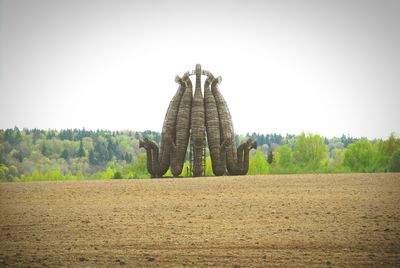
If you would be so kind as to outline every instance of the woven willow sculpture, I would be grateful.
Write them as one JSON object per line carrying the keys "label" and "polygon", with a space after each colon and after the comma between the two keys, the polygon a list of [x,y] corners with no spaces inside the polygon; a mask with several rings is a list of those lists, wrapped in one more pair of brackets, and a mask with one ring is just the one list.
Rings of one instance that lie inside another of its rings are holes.
{"label": "woven willow sculpture", "polygon": [[215,80],[213,76],[209,74],[204,86],[205,111],[207,138],[211,158],[212,162],[212,168],[213,172],[216,176],[220,176],[224,174],[226,170],[226,155],[225,151],[224,144],[221,144],[220,117],[219,116],[217,106],[215,99],[210,89],[210,84]]}
{"label": "woven willow sculpture", "polygon": [[204,102],[203,97],[201,91],[201,65],[197,63],[195,72],[196,76],[196,84],[193,101],[191,115],[191,137],[193,149],[193,159],[194,157],[193,166],[193,176],[201,176],[203,169],[203,156],[205,137],[205,115]]}
{"label": "woven willow sculpture", "polygon": [[190,121],[192,102],[192,84],[188,76],[189,75],[184,75],[183,80],[185,84],[185,91],[182,96],[181,100],[179,104],[176,122],[176,136],[173,144],[173,148],[171,158],[171,169],[174,176],[178,176],[182,171],[183,164],[185,159],[186,152],[189,141],[190,133]]}
{"label": "woven willow sculpture", "polygon": [[[175,80],[180,85],[170,103],[164,121],[161,136],[160,148],[152,141],[145,139],[139,142],[139,147],[145,149],[147,154],[147,169],[153,178],[162,177],[170,167],[172,174],[176,177],[182,173],[183,166],[190,138],[191,144],[193,176],[201,176],[204,171],[205,144],[206,136],[211,157],[213,173],[217,176],[226,175],[245,175],[249,167],[249,150],[257,148],[257,143],[250,139],[243,143],[236,149],[235,136],[231,116],[225,100],[219,90],[218,86],[221,82],[221,77],[216,78],[209,72],[201,69],[201,65],[197,63],[195,71],[185,73],[181,79],[178,75]],[[201,91],[201,75],[207,76],[204,86],[204,99]],[[189,75],[196,75],[196,82],[193,96],[192,83]]]}

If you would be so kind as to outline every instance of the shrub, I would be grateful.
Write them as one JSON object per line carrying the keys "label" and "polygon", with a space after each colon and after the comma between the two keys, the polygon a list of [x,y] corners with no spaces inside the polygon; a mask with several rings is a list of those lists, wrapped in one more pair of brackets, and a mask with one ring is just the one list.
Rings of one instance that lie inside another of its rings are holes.
{"label": "shrub", "polygon": [[369,140],[365,139],[360,139],[355,143],[349,145],[345,153],[344,164],[348,167],[353,171],[358,172],[373,172],[375,168],[375,161],[377,158],[377,152],[372,144]]}
{"label": "shrub", "polygon": [[400,149],[398,149],[398,150],[394,152],[390,160],[389,169],[392,172],[400,172]]}
{"label": "shrub", "polygon": [[269,167],[265,158],[264,155],[260,149],[257,149],[256,153],[254,157],[251,157],[249,164],[249,169],[247,174],[250,175],[260,175],[269,173]]}
{"label": "shrub", "polygon": [[122,179],[123,178],[121,173],[118,171],[114,173],[113,179]]}

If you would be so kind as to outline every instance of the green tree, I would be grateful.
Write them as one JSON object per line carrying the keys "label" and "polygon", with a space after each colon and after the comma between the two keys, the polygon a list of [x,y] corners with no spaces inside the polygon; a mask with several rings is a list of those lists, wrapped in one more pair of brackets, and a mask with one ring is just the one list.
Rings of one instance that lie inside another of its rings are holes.
{"label": "green tree", "polygon": [[294,166],[294,162],[293,153],[289,144],[284,144],[286,145],[279,146],[274,153],[273,162],[274,171],[278,172],[279,173],[291,173],[295,172]]}
{"label": "green tree", "polygon": [[90,150],[89,153],[88,159],[90,164],[93,165],[97,164],[96,163],[95,156],[95,154],[93,150]]}
{"label": "green tree", "polygon": [[191,176],[190,171],[191,170],[190,165],[190,163],[187,159],[184,163],[181,174],[178,176],[182,177],[186,177]]}
{"label": "green tree", "polygon": [[121,172],[118,171],[114,173],[113,179],[122,179],[123,178]]}
{"label": "green tree", "polygon": [[0,164],[1,164],[5,163],[4,152],[4,145],[0,143]]}
{"label": "green tree", "polygon": [[376,171],[392,171],[393,166],[392,165],[392,160],[394,155],[396,151],[400,150],[400,139],[395,137],[392,133],[387,140],[381,141],[376,145],[378,153],[377,151]]}
{"label": "green tree", "polygon": [[249,175],[257,175],[268,174],[269,170],[269,167],[267,162],[261,149],[257,149],[256,153],[254,157],[251,157],[249,164],[249,169],[247,173]]}
{"label": "green tree", "polygon": [[342,169],[345,155],[345,151],[346,150],[337,148],[333,150],[332,151],[332,158],[330,163],[330,167],[333,168],[333,171],[343,171]]}
{"label": "green tree", "polygon": [[[261,150],[268,162],[268,153],[270,152],[269,148],[267,144],[262,144],[260,147]],[[262,143],[257,143],[260,144]]]}
{"label": "green tree", "polygon": [[212,163],[211,158],[212,157],[208,156],[206,158],[206,171],[205,169],[206,176],[214,176],[214,174],[212,170]]}
{"label": "green tree", "polygon": [[400,149],[399,149],[393,153],[391,158],[390,160],[389,167],[389,171],[394,172],[400,172]]}
{"label": "green tree", "polygon": [[80,156],[80,158],[85,156],[85,151],[83,147],[83,143],[81,139],[80,143],[79,148],[77,155],[79,158]]}
{"label": "green tree", "polygon": [[47,147],[45,142],[43,142],[41,150],[41,154],[44,156],[49,156],[49,151]]}
{"label": "green tree", "polygon": [[164,175],[164,177],[173,177],[173,175],[171,170],[170,167]]}
{"label": "green tree", "polygon": [[352,171],[359,172],[372,172],[374,171],[377,152],[373,145],[369,140],[365,139],[360,139],[355,143],[349,145],[345,153],[344,164],[346,166]]}
{"label": "green tree", "polygon": [[114,176],[114,171],[111,167],[107,167],[105,171],[101,173],[101,178],[104,179],[112,179]]}
{"label": "green tree", "polygon": [[48,180],[59,180],[63,179],[63,175],[62,175],[60,170],[56,169],[50,169],[52,170],[49,170],[44,174],[44,178]]}
{"label": "green tree", "polygon": [[150,175],[147,170],[147,165],[146,154],[144,153],[142,154],[141,154],[134,164],[130,173],[130,176],[128,177],[135,178],[150,178]]}
{"label": "green tree", "polygon": [[309,134],[305,135],[303,131],[297,138],[295,142],[293,155],[296,162],[304,171],[317,171],[323,164],[323,163],[327,161],[328,157],[327,150],[327,146],[324,142],[324,138],[318,135]]}
{"label": "green tree", "polygon": [[131,163],[132,161],[132,155],[127,152],[126,151],[124,158],[124,159],[127,163]]}
{"label": "green tree", "polygon": [[0,179],[3,180],[7,180],[8,178],[9,170],[7,166],[5,165],[0,165]]}
{"label": "green tree", "polygon": [[270,164],[272,164],[274,159],[273,158],[273,154],[272,150],[269,150],[267,154],[267,162]]}
{"label": "green tree", "polygon": [[64,149],[61,155],[62,158],[66,160],[69,160],[70,156],[68,151]]}
{"label": "green tree", "polygon": [[16,177],[18,177],[19,173],[18,172],[18,168],[14,165],[10,165],[9,168],[9,175],[10,179],[12,179]]}

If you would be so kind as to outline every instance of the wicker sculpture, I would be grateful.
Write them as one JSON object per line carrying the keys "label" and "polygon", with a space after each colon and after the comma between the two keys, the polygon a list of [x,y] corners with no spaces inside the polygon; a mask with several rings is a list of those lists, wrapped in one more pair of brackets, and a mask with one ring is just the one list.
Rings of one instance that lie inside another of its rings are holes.
{"label": "wicker sculpture", "polygon": [[190,121],[192,102],[192,84],[188,76],[189,75],[184,75],[183,80],[185,84],[185,91],[183,94],[179,105],[176,122],[176,136],[174,141],[172,153],[171,158],[171,170],[174,176],[178,176],[182,171],[183,164],[185,159],[186,152],[189,141],[190,131]]}
{"label": "wicker sculpture", "polygon": [[[185,73],[181,79],[178,75],[175,80],[180,85],[169,106],[164,121],[161,136],[160,148],[153,142],[147,139],[139,142],[139,147],[144,148],[147,154],[147,169],[153,178],[162,177],[170,167],[173,175],[177,177],[181,174],[189,141],[191,141],[193,176],[202,176],[204,169],[204,152],[206,136],[211,157],[213,173],[217,176],[226,175],[245,175],[249,167],[249,150],[257,148],[257,143],[249,139],[236,148],[234,131],[231,116],[225,100],[219,90],[218,86],[221,82],[221,77],[216,78],[209,72],[201,69],[201,65],[197,63],[195,71]],[[192,97],[192,84],[189,75],[196,75],[196,81],[194,95]],[[204,99],[201,91],[201,75],[207,76],[204,86]]]}
{"label": "wicker sculpture", "polygon": [[203,153],[205,138],[205,113],[203,97],[201,91],[201,65],[197,63],[195,72],[196,76],[196,84],[193,101],[191,115],[191,137],[193,149],[193,174],[196,178],[196,176],[201,176],[203,171]]}

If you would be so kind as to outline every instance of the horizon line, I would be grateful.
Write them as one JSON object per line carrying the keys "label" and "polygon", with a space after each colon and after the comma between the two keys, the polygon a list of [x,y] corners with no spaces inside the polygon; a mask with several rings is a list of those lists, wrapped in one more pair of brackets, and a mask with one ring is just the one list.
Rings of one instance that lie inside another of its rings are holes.
{"label": "horizon line", "polygon": [[[318,135],[325,138],[331,139],[336,138],[340,138],[344,136],[350,138],[358,139],[379,140],[383,140],[388,138],[391,136],[400,137],[399,133],[392,131],[388,134],[386,138],[378,137],[369,138],[366,136],[353,136],[347,132],[347,134],[343,133],[340,136],[332,135],[329,136],[314,132],[303,130],[296,134],[292,133],[272,132],[248,131],[244,133],[235,132],[235,135],[244,136],[251,136],[252,134],[261,135],[280,135],[283,137],[290,135],[297,137],[303,133],[307,135]],[[0,128],[0,131],[10,129],[14,130],[16,128],[19,130],[34,130],[51,131],[55,131],[59,132],[65,130],[77,130],[94,131],[92,132],[99,131],[122,132],[143,132],[147,131],[156,132],[161,134],[161,131],[159,131],[148,129],[141,130],[127,129],[115,129],[99,128],[95,129],[82,127],[83,128],[41,128],[33,127],[35,128],[13,126],[15,127]]]}

